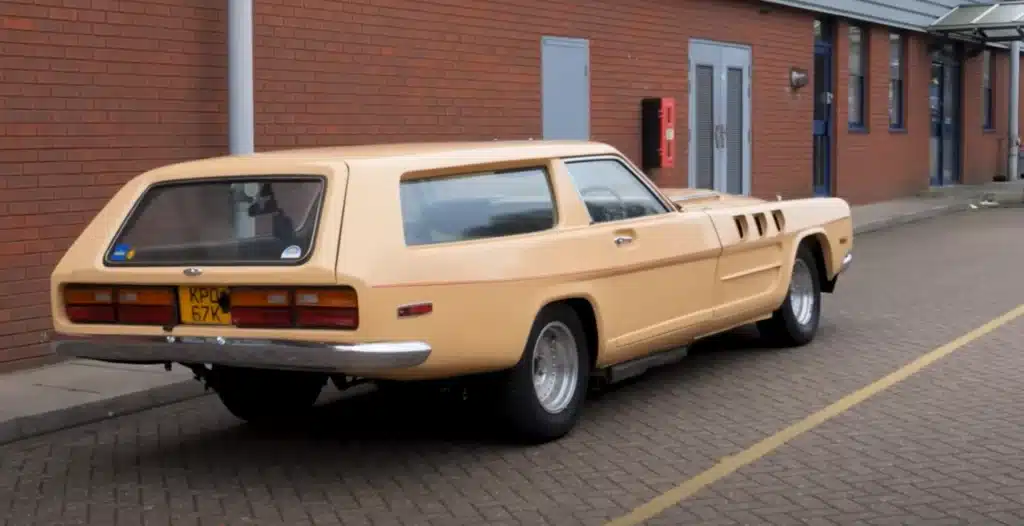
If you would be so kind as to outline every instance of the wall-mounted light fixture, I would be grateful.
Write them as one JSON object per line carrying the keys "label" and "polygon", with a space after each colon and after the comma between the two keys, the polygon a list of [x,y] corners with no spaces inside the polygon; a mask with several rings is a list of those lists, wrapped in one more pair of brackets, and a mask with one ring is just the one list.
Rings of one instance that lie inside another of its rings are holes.
{"label": "wall-mounted light fixture", "polygon": [[790,69],[789,80],[792,88],[797,89],[804,87],[808,84],[809,78],[807,70],[805,69],[794,67]]}

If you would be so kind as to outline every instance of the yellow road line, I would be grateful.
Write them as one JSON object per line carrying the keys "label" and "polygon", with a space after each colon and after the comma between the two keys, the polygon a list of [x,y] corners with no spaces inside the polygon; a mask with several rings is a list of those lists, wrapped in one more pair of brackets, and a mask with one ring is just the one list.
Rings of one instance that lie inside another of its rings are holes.
{"label": "yellow road line", "polygon": [[745,466],[757,461],[798,436],[843,413],[867,399],[900,382],[975,340],[1024,315],[1024,303],[1010,311],[959,337],[927,353],[880,379],[850,394],[735,455],[725,457],[712,467],[636,508],[627,514],[609,522],[604,526],[637,526]]}

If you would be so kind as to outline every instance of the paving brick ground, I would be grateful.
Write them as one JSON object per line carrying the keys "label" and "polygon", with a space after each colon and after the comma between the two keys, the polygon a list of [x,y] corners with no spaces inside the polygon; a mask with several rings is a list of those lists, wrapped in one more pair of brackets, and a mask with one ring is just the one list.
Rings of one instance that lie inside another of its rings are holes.
{"label": "paving brick ground", "polygon": [[841,525],[969,524],[1018,526],[1024,523],[1024,416],[1024,392],[1019,388],[1024,374],[1024,361],[1020,355],[1024,321],[1016,321],[982,340],[968,345],[925,372],[915,376],[800,437],[761,460],[742,469],[655,520],[648,525],[710,524]]}
{"label": "paving brick ground", "polygon": [[[856,262],[834,297],[827,297],[821,337],[811,346],[790,350],[759,349],[748,330],[711,341],[686,361],[620,387],[592,401],[578,430],[562,441],[535,448],[514,447],[483,430],[485,417],[454,405],[373,395],[324,407],[317,425],[260,434],[242,426],[208,397],[0,447],[0,523],[5,526],[75,524],[103,525],[341,524],[352,525],[602,524],[694,475],[936,347],[1019,305],[1024,297],[1021,277],[1023,209],[972,211],[855,239]],[[1024,377],[1023,321],[1002,328],[667,511],[650,524],[947,524],[1023,524],[1024,414],[1017,386]]]}

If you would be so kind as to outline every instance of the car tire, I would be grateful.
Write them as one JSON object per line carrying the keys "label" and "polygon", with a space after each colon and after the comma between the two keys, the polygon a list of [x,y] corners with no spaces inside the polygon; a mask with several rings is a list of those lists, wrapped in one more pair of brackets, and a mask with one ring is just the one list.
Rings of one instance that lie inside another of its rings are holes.
{"label": "car tire", "polygon": [[327,376],[318,374],[287,371],[248,369],[229,367],[214,367],[211,385],[228,411],[238,418],[254,425],[276,424],[301,418],[313,407],[327,381]]}
{"label": "car tire", "polygon": [[567,305],[555,304],[544,308],[535,319],[520,360],[514,368],[508,372],[501,396],[507,422],[516,436],[525,442],[540,443],[551,441],[566,435],[577,423],[586,395],[591,364],[585,332],[575,311]]}
{"label": "car tire", "polygon": [[806,246],[801,246],[797,252],[786,297],[781,306],[773,313],[772,317],[757,323],[758,330],[762,337],[771,344],[783,347],[793,347],[805,345],[813,340],[818,330],[821,308],[821,291],[816,259],[811,250]]}

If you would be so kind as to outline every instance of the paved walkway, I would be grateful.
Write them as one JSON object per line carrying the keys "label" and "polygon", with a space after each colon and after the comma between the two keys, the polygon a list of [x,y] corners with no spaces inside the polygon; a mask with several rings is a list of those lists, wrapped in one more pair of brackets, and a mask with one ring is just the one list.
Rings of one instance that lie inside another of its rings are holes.
{"label": "paved walkway", "polygon": [[[1024,244],[1008,242],[1024,223],[1024,209],[972,210],[859,237],[856,262],[834,293],[824,298],[821,332],[813,343],[796,349],[766,349],[751,330],[736,331],[698,345],[686,360],[615,387],[589,400],[579,426],[564,440],[524,449],[487,430],[487,414],[457,402],[375,393],[321,406],[310,420],[270,431],[243,425],[210,397],[180,402],[0,446],[0,525],[167,526],[481,526],[629,526],[970,524],[1019,526],[1024,524],[1024,451],[1021,378],[1024,373],[1024,315],[1010,320],[1006,312],[1023,313],[1024,285],[1013,262],[1024,258]],[[878,383],[926,357],[949,354],[880,388]]]}
{"label": "paved walkway", "polygon": [[[0,375],[0,444],[113,416],[198,397],[208,393],[199,382],[192,380],[191,372],[176,364],[169,373],[161,366],[135,366],[106,364],[89,361],[72,360],[34,369]],[[963,187],[948,191],[941,189],[926,197],[904,199],[855,207],[853,213],[856,233],[862,233],[969,208],[980,201],[982,193],[996,195],[1005,201],[1020,200],[1020,184],[1011,183],[1003,186]]]}

